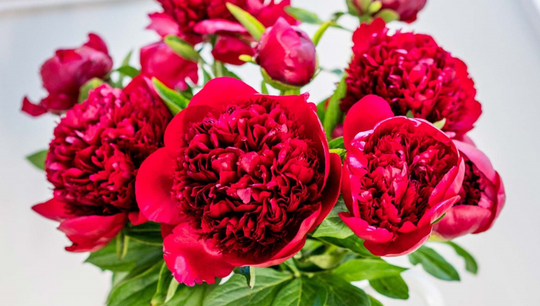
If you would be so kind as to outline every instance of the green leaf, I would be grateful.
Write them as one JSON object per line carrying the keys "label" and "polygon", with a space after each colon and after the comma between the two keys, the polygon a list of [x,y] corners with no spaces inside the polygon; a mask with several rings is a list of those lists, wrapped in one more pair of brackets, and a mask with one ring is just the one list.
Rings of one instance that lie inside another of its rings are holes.
{"label": "green leaf", "polygon": [[130,242],[125,256],[123,260],[119,260],[116,251],[116,239],[111,242],[111,243],[101,250],[91,253],[85,262],[90,263],[104,270],[109,270],[115,272],[122,272],[131,271],[136,267],[148,268],[163,259],[163,255],[162,247],[155,246],[134,241]]}
{"label": "green leaf", "polygon": [[235,272],[238,274],[242,275],[246,278],[247,284],[250,288],[253,288],[256,280],[256,268],[247,266],[243,266],[245,267],[239,267]]}
{"label": "green leaf", "polygon": [[296,278],[280,290],[276,296],[272,305],[273,306],[298,306],[303,305],[307,306],[316,305],[323,305],[327,298],[327,293],[326,289],[307,277],[302,277],[300,278]]}
{"label": "green leaf", "polygon": [[127,66],[123,66],[119,68],[116,70],[125,76],[130,76],[128,77],[134,78],[140,74],[141,73],[138,69],[128,65]]}
{"label": "green leaf", "polygon": [[[129,66],[130,62],[133,52],[133,50],[131,50],[125,57],[122,62],[122,67],[127,66]],[[118,80],[116,84],[116,87],[120,88],[123,87],[123,82],[126,75],[121,72]]]}
{"label": "green leaf", "polygon": [[445,213],[437,219],[431,223],[433,225],[441,221],[446,215],[446,213]]}
{"label": "green leaf", "polygon": [[152,81],[155,89],[158,94],[162,99],[173,115],[177,114],[181,111],[186,108],[189,102],[184,96],[176,91],[169,88],[164,84],[156,78],[153,78]]}
{"label": "green leaf", "polygon": [[44,170],[46,158],[47,158],[48,150],[43,150],[32,154],[26,157],[26,159],[36,167],[39,169]]}
{"label": "green leaf", "polygon": [[325,114],[323,123],[324,129],[328,138],[331,139],[331,136],[334,129],[342,120],[343,114],[339,106],[341,99],[345,97],[347,87],[346,82],[346,76],[344,76],[338,85],[334,93],[330,99],[328,107]]}
{"label": "green leaf", "polygon": [[219,282],[216,282],[216,284],[210,285],[205,284],[197,285],[193,287],[189,287],[184,285],[180,285],[174,296],[170,300],[166,302],[163,306],[201,306],[205,305],[205,299],[213,289],[217,288]]}
{"label": "green leaf", "polygon": [[379,293],[385,296],[395,299],[400,299],[407,300],[409,297],[409,289],[406,283],[401,276],[391,276],[393,277],[388,277],[369,281],[371,287]]}
{"label": "green leaf", "polygon": [[368,296],[371,304],[371,306],[383,306],[383,304],[372,296],[370,295]]}
{"label": "green leaf", "polygon": [[443,119],[434,123],[434,126],[437,127],[437,128],[442,130],[443,129],[445,125],[447,120],[445,119],[447,118],[443,118]]}
{"label": "green leaf", "polygon": [[87,82],[83,85],[81,86],[79,95],[78,99],[78,103],[81,103],[88,99],[90,91],[91,91],[100,86],[104,83],[102,79],[97,78],[93,78]]}
{"label": "green leaf", "polygon": [[300,88],[295,86],[288,85],[272,79],[268,74],[265,69],[261,67],[260,71],[262,76],[265,83],[283,92],[288,91],[290,91],[299,92]]}
{"label": "green leaf", "polygon": [[127,253],[129,245],[129,237],[125,235],[123,229],[118,235],[116,238],[116,251],[118,259],[121,261],[124,259]]}
{"label": "green leaf", "polygon": [[150,306],[158,306],[162,305],[166,302],[169,289],[172,279],[173,281],[173,276],[164,261],[161,268],[157,285],[157,289],[151,300]]}
{"label": "green leaf", "polygon": [[233,72],[228,69],[224,64],[222,68],[223,70],[223,75],[226,76],[238,79],[239,80],[243,80],[240,77]]}
{"label": "green leaf", "polygon": [[333,209],[327,217],[321,224],[313,234],[312,237],[329,237],[341,239],[344,239],[354,234],[350,228],[343,222],[339,216],[339,212],[346,212],[347,210],[344,201],[341,196]]}
{"label": "green leaf", "polygon": [[204,84],[202,85],[206,85],[212,78],[211,74],[203,67],[202,68],[204,80]]}
{"label": "green leaf", "polygon": [[259,41],[262,35],[266,29],[263,24],[259,22],[256,18],[236,5],[227,2],[227,8],[236,19],[242,24],[255,40]]}
{"label": "green leaf", "polygon": [[261,93],[265,95],[268,95],[269,93],[267,85],[265,81],[263,80],[261,83]]}
{"label": "green leaf", "polygon": [[328,292],[327,299],[323,305],[328,306],[370,306],[370,302],[368,296],[363,290],[336,276],[324,274],[316,277],[314,280],[322,286],[324,286]]}
{"label": "green leaf", "polygon": [[307,10],[299,8],[288,6],[289,7],[285,7],[285,11],[291,16],[296,19],[305,23],[314,24],[322,24],[323,22],[316,14]]}
{"label": "green leaf", "polygon": [[123,306],[127,305],[134,306],[148,306],[156,290],[161,268],[163,263],[160,261],[144,272],[132,278],[123,281],[118,284],[111,291],[107,302],[107,306]]}
{"label": "green leaf", "polygon": [[148,222],[138,226],[133,226],[125,228],[125,235],[129,236],[130,238],[139,242],[159,246],[163,246],[163,240],[161,232],[161,226],[157,223],[152,222]]}
{"label": "green leaf", "polygon": [[191,44],[186,41],[175,35],[169,35],[164,38],[164,42],[177,54],[183,58],[190,61],[197,62],[199,61],[200,57],[199,53],[195,50]]}
{"label": "green leaf", "polygon": [[477,275],[478,271],[478,265],[474,257],[467,251],[460,246],[455,243],[451,241],[447,241],[446,244],[450,245],[460,257],[461,257],[465,260],[466,268],[467,271],[475,275]]}
{"label": "green leaf", "polygon": [[407,269],[389,264],[382,260],[374,259],[356,259],[344,263],[332,271],[333,274],[340,277],[349,282],[365,280],[373,280],[398,275]]}
{"label": "green leaf", "polygon": [[212,291],[205,300],[204,306],[213,306],[217,305],[224,306],[234,306],[238,305],[253,306],[271,306],[276,295],[282,287],[286,285],[292,278],[292,274],[280,272],[267,268],[262,268],[257,270],[257,280],[252,290],[246,284],[246,280],[244,276],[236,274],[232,276],[229,280]]}
{"label": "green leaf", "polygon": [[410,110],[406,113],[406,117],[409,118],[414,118],[414,115],[412,111]]}
{"label": "green leaf", "polygon": [[456,269],[434,250],[426,246],[422,246],[422,247],[413,253],[409,254],[409,258],[410,262],[414,265],[421,264],[424,270],[433,276],[439,279],[449,281],[459,281],[460,277]]}
{"label": "green leaf", "polygon": [[334,23],[333,21],[329,21],[324,23],[323,23],[313,36],[312,40],[315,46],[317,46],[319,43],[322,37],[330,26]]}
{"label": "green leaf", "polygon": [[326,111],[326,98],[325,100],[317,104],[317,114],[321,122],[324,122],[324,119]]}
{"label": "green leaf", "polygon": [[339,137],[330,141],[329,142],[329,148],[332,149],[345,149],[344,142],[344,141],[343,137]]}

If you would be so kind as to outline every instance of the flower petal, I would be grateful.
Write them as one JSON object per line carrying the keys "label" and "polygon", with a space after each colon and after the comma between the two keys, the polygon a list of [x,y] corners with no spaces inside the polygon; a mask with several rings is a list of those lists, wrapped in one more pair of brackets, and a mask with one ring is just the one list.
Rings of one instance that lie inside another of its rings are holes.
{"label": "flower petal", "polygon": [[175,160],[171,158],[165,148],[161,148],[148,157],[143,163],[138,171],[135,188],[137,202],[141,212],[147,219],[155,222],[171,224],[178,224],[183,219],[177,201],[172,198],[171,191],[173,183],[173,173],[175,165]]}
{"label": "flower petal", "polygon": [[430,235],[432,230],[432,226],[426,226],[412,232],[404,234],[400,234],[392,241],[385,243],[378,243],[371,241],[365,241],[364,245],[373,255],[380,256],[392,257],[405,255],[413,252],[418,249],[421,245],[427,241]]}
{"label": "flower petal", "polygon": [[344,122],[344,142],[347,150],[352,141],[358,133],[371,130],[380,122],[386,119],[394,116],[394,115],[387,101],[375,95],[368,95],[353,105],[353,107],[348,112]]}
{"label": "flower petal", "polygon": [[365,220],[353,216],[347,212],[343,212],[338,214],[342,220],[356,235],[362,239],[376,243],[384,243],[388,242],[393,238],[394,234],[383,228],[379,228],[369,225]]}
{"label": "flower petal", "polygon": [[142,213],[138,211],[139,212],[132,212],[128,214],[129,221],[135,226],[143,224],[149,221],[148,220]]}
{"label": "flower petal", "polygon": [[216,78],[208,82],[201,91],[194,96],[191,101],[188,108],[195,106],[199,106],[206,105],[220,110],[224,107],[230,105],[233,100],[238,97],[243,96],[257,94],[257,91],[243,82],[237,79],[229,77],[219,77],[221,78]]}
{"label": "flower petal", "polygon": [[180,31],[178,23],[171,17],[165,13],[154,13],[149,15],[151,20],[151,24],[146,29],[153,30],[159,34],[162,38],[168,35],[179,35]]}
{"label": "flower petal", "polygon": [[478,230],[490,221],[493,214],[490,210],[478,206],[468,205],[457,205],[459,206],[452,207],[441,221],[434,225],[434,231],[445,239],[450,240],[468,234],[475,232]]}
{"label": "flower petal", "polygon": [[196,24],[193,29],[196,33],[204,35],[207,34],[225,33],[236,34],[247,34],[247,30],[240,24],[236,22],[231,21],[222,19],[207,19],[209,20],[204,20]]}
{"label": "flower petal", "polygon": [[73,242],[72,246],[66,248],[67,251],[74,252],[94,252],[106,246],[120,231],[124,226],[127,220],[127,214],[122,213],[110,216],[92,216],[78,217],[62,221],[58,229],[66,234],[67,237]]}
{"label": "flower petal", "polygon": [[32,209],[39,214],[44,217],[56,221],[62,221],[69,218],[73,217],[65,207],[66,204],[53,198],[47,202],[33,206]]}
{"label": "flower petal", "polygon": [[327,180],[325,188],[322,194],[321,204],[322,206],[321,212],[319,216],[310,230],[310,232],[314,230],[325,219],[336,204],[339,197],[342,175],[341,176],[342,168],[341,160],[340,156],[334,153],[330,153],[330,173]]}
{"label": "flower petal", "polygon": [[47,109],[39,104],[35,104],[30,101],[27,97],[24,97],[21,110],[29,115],[33,117],[36,117],[44,114],[47,113]]}
{"label": "flower petal", "polygon": [[164,258],[168,268],[172,271],[173,275],[178,282],[190,286],[199,285],[205,282],[209,284],[215,283],[215,277],[223,278],[229,275],[232,271],[234,267],[223,260],[221,253],[213,249],[208,241],[200,240],[197,232],[186,223],[181,223],[174,229],[172,234],[167,237],[164,242]]}

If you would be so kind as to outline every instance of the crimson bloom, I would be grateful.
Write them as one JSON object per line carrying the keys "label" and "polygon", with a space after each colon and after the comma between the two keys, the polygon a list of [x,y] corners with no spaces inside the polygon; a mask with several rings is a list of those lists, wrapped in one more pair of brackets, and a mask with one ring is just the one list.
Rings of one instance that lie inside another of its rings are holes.
{"label": "crimson bloom", "polygon": [[382,9],[390,9],[396,12],[400,16],[400,20],[410,23],[416,21],[418,12],[422,10],[425,6],[428,0],[380,0],[382,4]]}
{"label": "crimson bloom", "polygon": [[137,224],[145,221],[139,214],[135,198],[135,178],[142,162],[152,153],[162,146],[165,129],[171,118],[171,114],[153,89],[149,80],[139,75],[124,90],[112,88],[105,84],[90,92],[88,100],[68,111],[55,129],[45,166],[47,177],[54,187],[54,197],[47,202],[33,207],[36,212],[43,216],[60,222],[60,228],[74,244],[66,250],[74,252],[96,251],[110,242],[123,227],[129,218],[133,224]]}
{"label": "crimson bloom", "polygon": [[371,24],[362,24],[354,34],[353,58],[347,70],[347,94],[341,104],[341,108],[345,113],[357,102],[367,95],[372,94],[382,97],[389,103],[393,112],[396,116],[411,114],[416,118],[425,119],[433,123],[445,120],[443,130],[452,134],[462,135],[471,130],[482,112],[480,103],[475,99],[476,93],[474,84],[467,71],[467,66],[461,61],[437,45],[431,36],[420,34],[398,32],[393,35],[388,35],[388,29],[382,19],[377,19]]}
{"label": "crimson bloom", "polygon": [[[170,88],[177,88],[181,90],[186,90],[188,86],[186,80],[189,79],[194,83],[198,83],[198,67],[197,63],[183,58],[177,54],[163,41],[160,41],[146,46],[141,49],[140,57],[141,69],[141,73],[149,77],[154,77],[158,79],[163,83]],[[146,28],[154,30],[162,37],[169,35],[179,35],[179,30],[178,25],[167,15],[160,13],[150,14],[151,24]]]}
{"label": "crimson bloom", "polygon": [[434,230],[439,236],[449,240],[471,233],[478,234],[490,229],[504,206],[506,197],[503,183],[501,178],[494,168],[486,155],[479,150],[472,144],[459,141],[454,141],[465,161],[465,177],[460,193],[461,199],[449,210],[444,218],[434,226]]}
{"label": "crimson bloom", "polygon": [[22,104],[22,110],[32,116],[39,116],[47,112],[60,113],[73,107],[78,101],[80,87],[93,78],[103,78],[112,70],[113,63],[105,43],[100,37],[94,34],[89,34],[89,41],[81,47],[74,49],[67,49],[57,50],[54,56],[46,61],[42,66],[40,72],[43,84],[49,95],[36,104],[25,97]]}
{"label": "crimson bloom", "polygon": [[348,153],[344,165],[342,191],[349,212],[339,214],[341,218],[360,238],[365,239],[364,246],[376,256],[397,256],[407,254],[415,250],[428,239],[433,227],[432,223],[437,220],[460,199],[458,194],[463,180],[465,168],[457,148],[449,137],[427,121],[402,117],[394,117],[389,105],[383,98],[370,95],[361,100],[351,108],[344,124],[344,140]]}
{"label": "crimson bloom", "polygon": [[284,19],[280,17],[273,27],[268,28],[264,33],[257,47],[257,51],[254,59],[268,74],[274,80],[289,85],[297,86],[301,87],[309,83],[313,77],[317,68],[317,58],[315,45],[306,33],[292,26]]}
{"label": "crimson bloom", "polygon": [[295,96],[275,96],[261,95],[239,80],[225,77],[211,80],[170,123],[165,133],[165,147],[152,154],[142,165],[136,180],[136,196],[141,212],[150,220],[170,225],[164,227],[164,258],[169,268],[180,283],[190,285],[215,282],[215,277],[226,277],[235,266],[270,266],[278,264],[291,257],[303,247],[307,233],[314,230],[328,214],[337,201],[340,187],[341,163],[338,155],[329,153],[327,140],[312,103],[307,102],[307,95]]}

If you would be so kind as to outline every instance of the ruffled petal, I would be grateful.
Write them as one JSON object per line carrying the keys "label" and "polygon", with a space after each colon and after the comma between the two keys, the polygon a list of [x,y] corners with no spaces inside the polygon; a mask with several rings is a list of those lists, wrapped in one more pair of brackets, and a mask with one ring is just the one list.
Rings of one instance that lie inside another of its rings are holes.
{"label": "ruffled petal", "polygon": [[214,284],[216,278],[223,278],[229,275],[235,267],[224,261],[222,255],[219,251],[213,250],[211,245],[208,241],[200,240],[196,230],[192,228],[186,223],[180,223],[164,241],[164,258],[167,265],[178,282],[190,286],[199,285],[205,282],[209,284]]}
{"label": "ruffled petal", "polygon": [[137,203],[142,214],[149,220],[160,223],[177,224],[181,222],[182,218],[181,212],[178,204],[171,194],[173,182],[173,176],[175,164],[175,160],[170,157],[166,149],[162,148],[150,155],[143,163],[138,171],[135,188]]}

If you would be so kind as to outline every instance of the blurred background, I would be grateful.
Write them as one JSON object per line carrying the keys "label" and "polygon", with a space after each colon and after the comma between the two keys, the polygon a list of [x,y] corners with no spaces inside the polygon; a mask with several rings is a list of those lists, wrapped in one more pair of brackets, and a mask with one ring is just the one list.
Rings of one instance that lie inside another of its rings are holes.
{"label": "blurred background", "polygon": [[[474,254],[480,265],[480,275],[472,276],[464,271],[464,263],[445,247],[437,249],[460,270],[462,279],[461,283],[449,283],[430,278],[421,278],[430,291],[445,301],[436,305],[456,306],[467,305],[538,305],[537,291],[540,286],[540,160],[540,4],[532,0],[430,0],[414,25],[394,24],[393,28],[404,28],[433,35],[440,45],[465,61],[477,85],[479,99],[483,104],[484,113],[471,134],[478,146],[488,154],[496,168],[502,174],[507,190],[507,204],[493,229],[481,235],[462,238],[457,241]],[[49,199],[51,192],[42,172],[33,168],[23,157],[48,146],[57,117],[48,115],[33,119],[19,111],[24,94],[35,100],[46,94],[41,88],[38,72],[40,65],[60,47],[75,47],[86,41],[87,32],[98,32],[106,41],[117,65],[126,54],[158,39],[153,32],[143,30],[149,21],[147,14],[161,9],[156,1],[148,0],[64,0],[12,1],[0,0],[0,263],[0,297],[2,305],[25,305],[88,306],[103,305],[110,285],[110,276],[83,262],[88,255],[66,253],[63,248],[69,243],[64,235],[55,230],[56,223],[42,218],[30,210],[31,206]],[[321,66],[329,69],[345,67],[350,57],[351,33],[332,29],[325,36],[318,48]],[[293,5],[311,10],[325,18],[333,12],[345,9],[345,0],[293,0]],[[315,103],[332,94],[337,76],[323,73],[307,89]],[[258,70],[253,66],[246,65],[241,69],[232,69],[257,89],[261,81]],[[356,20],[343,18],[343,25],[353,29]],[[414,303],[392,302],[385,300],[385,305],[418,305]],[[317,27],[302,25],[308,33],[313,33]],[[419,271],[412,271],[410,277],[415,279]],[[138,55],[130,63],[137,67]]]}

